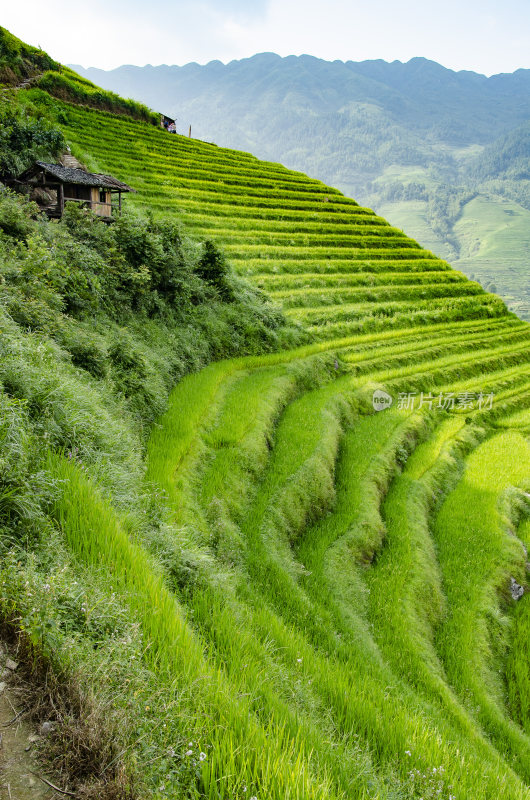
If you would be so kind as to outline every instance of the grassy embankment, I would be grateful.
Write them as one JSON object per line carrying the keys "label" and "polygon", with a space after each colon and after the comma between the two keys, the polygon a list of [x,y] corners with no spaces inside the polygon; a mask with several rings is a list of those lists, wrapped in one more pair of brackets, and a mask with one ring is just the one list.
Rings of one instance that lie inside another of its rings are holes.
{"label": "grassy embankment", "polygon": [[[146,451],[146,472],[125,497],[105,475],[115,475],[117,438],[94,446],[92,458],[66,458],[56,441],[41,473],[52,486],[45,517],[51,536],[23,543],[24,568],[16,567],[20,549],[6,559],[3,580],[30,636],[61,665],[75,660],[112,720],[128,719],[115,729],[125,771],[137,776],[142,796],[230,798],[510,798],[529,798],[525,596],[514,609],[508,591],[510,577],[525,583],[525,554],[508,530],[520,522],[521,539],[528,535],[518,492],[528,491],[529,463],[525,429],[530,398],[529,326],[508,313],[501,302],[372,213],[321,183],[244,154],[169,135],[147,124],[54,101],[47,103],[76,154],[97,170],[110,172],[140,189],[130,203],[181,219],[189,232],[222,246],[237,271],[283,305],[286,315],[310,331],[314,340],[300,348],[222,361],[183,379],[170,394],[167,410],[152,428]],[[373,414],[371,394],[381,384],[395,397],[392,409]],[[466,407],[466,393],[493,393],[493,408]],[[457,401],[454,411],[438,408],[438,395],[451,392]],[[72,627],[73,582],[84,609]],[[401,408],[398,393],[416,394],[415,409]],[[150,350],[149,323],[141,321],[143,347]],[[40,89],[24,93],[36,105],[44,100]],[[125,327],[139,325],[133,313]]]}

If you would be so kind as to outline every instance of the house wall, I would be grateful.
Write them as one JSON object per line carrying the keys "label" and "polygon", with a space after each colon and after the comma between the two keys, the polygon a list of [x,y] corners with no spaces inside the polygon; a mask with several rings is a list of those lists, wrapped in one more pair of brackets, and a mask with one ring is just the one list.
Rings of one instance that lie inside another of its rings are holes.
{"label": "house wall", "polygon": [[[106,190],[101,190],[96,187],[91,187],[91,206],[93,211],[98,215],[106,217],[111,217],[111,192]],[[102,198],[104,195],[104,203],[100,198],[100,191]]]}

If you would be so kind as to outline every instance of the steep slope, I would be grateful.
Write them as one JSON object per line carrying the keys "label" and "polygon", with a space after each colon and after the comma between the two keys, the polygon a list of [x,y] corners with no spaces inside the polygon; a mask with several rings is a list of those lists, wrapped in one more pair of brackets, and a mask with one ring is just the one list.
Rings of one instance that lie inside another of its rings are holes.
{"label": "steep slope", "polygon": [[26,88],[30,86],[40,86],[51,95],[75,102],[83,105],[106,109],[118,113],[159,124],[159,115],[152,113],[148,107],[134,100],[128,100],[110,91],[103,90],[67,67],[53,60],[43,50],[25,44],[6,29],[0,26],[0,83],[4,88],[4,101],[8,97],[4,87]]}
{"label": "steep slope", "polygon": [[[225,65],[215,61],[206,65],[123,67],[108,72],[92,69],[80,71],[100,84],[131,95],[178,117],[179,130],[186,132],[190,123],[196,136],[225,146],[250,149],[253,153],[314,175],[370,206],[447,259],[486,286],[493,282],[512,310],[528,319],[527,241],[517,228],[511,231],[510,253],[504,254],[505,240],[502,210],[488,234],[496,251],[493,257],[478,250],[470,255],[467,238],[457,223],[463,213],[473,217],[478,232],[509,198],[523,217],[530,208],[523,168],[528,168],[528,153],[521,163],[530,111],[528,103],[529,70],[489,77],[471,72],[454,72],[424,58],[415,58],[407,63],[378,61],[354,62],[328,62],[308,56],[281,58],[269,52]],[[518,154],[517,166],[491,175],[491,167],[500,154],[505,161],[510,152]],[[479,193],[482,202],[478,209],[468,205]]]}
{"label": "steep slope", "polygon": [[[139,189],[130,203],[182,221],[188,231],[222,245],[236,270],[281,303],[289,317],[313,335],[311,343],[295,350],[222,361],[182,380],[171,393],[167,411],[152,428],[147,448],[145,494],[164,499],[156,527],[149,533],[118,506],[100,477],[108,456],[102,448],[98,471],[51,452],[46,467],[57,484],[49,513],[55,533],[79,570],[98,575],[99,604],[111,596],[138,631],[118,629],[116,646],[111,625],[96,634],[110,674],[127,675],[119,647],[142,664],[152,695],[146,694],[134,669],[130,688],[125,679],[117,701],[129,722],[119,733],[120,744],[133,753],[144,782],[142,796],[227,798],[431,798],[530,799],[530,742],[525,704],[529,689],[526,665],[527,595],[518,601],[512,637],[513,584],[526,586],[525,538],[530,484],[530,326],[506,311],[504,304],[372,212],[319,181],[243,153],[168,134],[146,123],[57,101],[35,88],[21,92],[25,100],[51,108],[75,154],[100,171],[108,171]],[[40,636],[57,647],[64,644],[52,623]],[[144,717],[138,717],[136,693],[142,698]],[[46,606],[52,622],[59,612]]]}
{"label": "steep slope", "polygon": [[11,86],[28,81],[47,70],[57,70],[61,68],[60,64],[52,59],[43,50],[28,45],[12,35],[9,31],[0,27],[0,83]]}
{"label": "steep slope", "polygon": [[214,238],[223,248],[241,274],[251,276],[288,310],[289,315],[323,338],[426,321],[444,321],[505,314],[501,300],[487,294],[382,219],[336,190],[279,166],[261,162],[251,156],[175,136],[126,120],[121,121],[72,107],[64,112],[68,121],[62,128],[78,154],[86,160],[94,159],[99,169],[123,176],[140,191],[131,202],[145,204],[160,213],[177,214],[189,230]]}

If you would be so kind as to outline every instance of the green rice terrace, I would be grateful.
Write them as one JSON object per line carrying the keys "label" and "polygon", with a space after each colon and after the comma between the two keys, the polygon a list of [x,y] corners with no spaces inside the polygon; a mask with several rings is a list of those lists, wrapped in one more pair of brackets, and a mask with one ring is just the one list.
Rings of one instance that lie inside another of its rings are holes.
{"label": "green rice terrace", "polygon": [[[28,466],[15,491],[24,494],[17,507],[12,484],[0,483],[2,613],[7,639],[37,660],[56,675],[112,730],[113,750],[89,745],[97,754],[98,793],[78,797],[207,798],[211,800],[421,800],[530,800],[530,599],[527,593],[527,548],[530,544],[530,326],[507,311],[502,302],[370,211],[317,180],[243,153],[167,133],[149,122],[71,104],[31,87],[17,93],[55,119],[74,155],[93,170],[113,175],[138,190],[125,201],[137,212],[179,221],[190,252],[207,239],[225,255],[243,298],[229,325],[239,323],[240,350],[208,350],[201,360],[170,370],[171,317],[166,318],[162,345],[155,311],[112,322],[64,303],[48,325],[42,299],[30,306],[42,324],[29,324],[12,299],[1,328],[13,332],[2,369],[2,466],[19,447]],[[135,236],[134,222],[84,226],[81,213],[62,223],[27,222],[28,230],[17,245],[5,244],[13,229],[3,225],[2,253],[22,264],[24,247],[36,247],[41,236],[55,254],[67,242],[32,226],[61,231],[64,224],[84,247],[107,235],[100,258],[120,247],[120,231]],[[257,307],[266,294],[286,315],[261,348],[244,345],[254,317],[243,309],[248,296]],[[50,762],[54,782],[77,791],[84,777],[57,750],[71,744],[58,721]],[[130,382],[124,340],[144,358],[144,375]],[[26,532],[36,489],[44,496],[39,532]],[[201,321],[187,343],[189,353],[208,329]],[[139,390],[147,394],[151,416],[136,407]],[[66,699],[65,730],[76,704]],[[21,362],[29,377],[16,383]],[[31,269],[47,260],[42,248]],[[150,262],[141,258],[134,280]]]}

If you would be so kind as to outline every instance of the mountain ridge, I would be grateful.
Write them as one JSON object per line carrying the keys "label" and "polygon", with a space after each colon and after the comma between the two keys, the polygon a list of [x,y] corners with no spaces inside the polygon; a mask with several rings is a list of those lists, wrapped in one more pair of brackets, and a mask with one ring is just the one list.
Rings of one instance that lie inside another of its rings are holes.
{"label": "mountain ridge", "polygon": [[[166,67],[122,67],[110,72],[91,70],[83,72],[97,82],[178,117],[177,128],[200,139],[252,152],[260,158],[280,162],[323,180],[378,211],[400,228],[410,230],[421,243],[487,286],[494,285],[517,314],[530,319],[530,287],[527,276],[530,218],[530,188],[522,176],[530,165],[530,150],[518,156],[517,168],[508,166],[503,174],[486,174],[481,168],[481,154],[485,147],[490,164],[510,156],[505,139],[522,130],[530,118],[530,69],[488,76],[470,71],[454,71],[423,57],[403,61],[328,61],[308,55],[281,57],[273,53],[261,53],[246,59]],[[506,248],[505,223],[511,227]]]}
{"label": "mountain ridge", "polygon": [[[195,76],[208,73],[208,79],[233,74],[239,78],[250,68],[266,66],[276,68],[281,65],[300,67],[312,66],[319,70],[319,78],[330,72],[329,67],[341,69],[343,79],[351,79],[356,75],[369,83],[363,86],[358,84],[358,88],[385,88],[408,100],[423,87],[429,93],[436,89],[429,80],[425,80],[427,66],[431,75],[450,79],[452,86],[476,90],[477,86],[488,90],[485,102],[490,103],[497,84],[502,84],[502,94],[506,96],[507,82],[512,84],[509,94],[515,94],[518,104],[523,104],[524,113],[517,116],[517,109],[511,109],[518,119],[530,114],[530,102],[526,93],[530,87],[530,70],[522,68],[513,73],[500,73],[489,77],[469,70],[455,71],[425,57],[415,57],[406,62],[399,61],[387,62],[381,59],[375,59],[357,62],[352,60],[344,61],[339,60],[329,61],[308,54],[282,57],[274,53],[265,52],[243,59],[234,59],[225,64],[217,59],[203,65],[193,62],[180,66],[176,65],[124,65],[112,70],[102,70],[94,67],[84,68],[79,65],[68,65],[86,77],[93,77],[105,88],[112,88],[106,85],[111,79],[114,87],[117,81],[126,80],[127,74],[132,72],[136,82],[144,70],[151,72],[160,77],[178,79],[179,75],[188,76],[190,72]],[[510,103],[505,100],[504,111],[509,110]],[[518,83],[522,84],[521,93],[517,92]],[[176,112],[179,106],[175,105],[171,110]],[[149,97],[141,98],[148,103]],[[373,96],[364,99],[374,100]],[[409,82],[404,84],[404,77]],[[426,97],[422,96],[422,104]]]}

